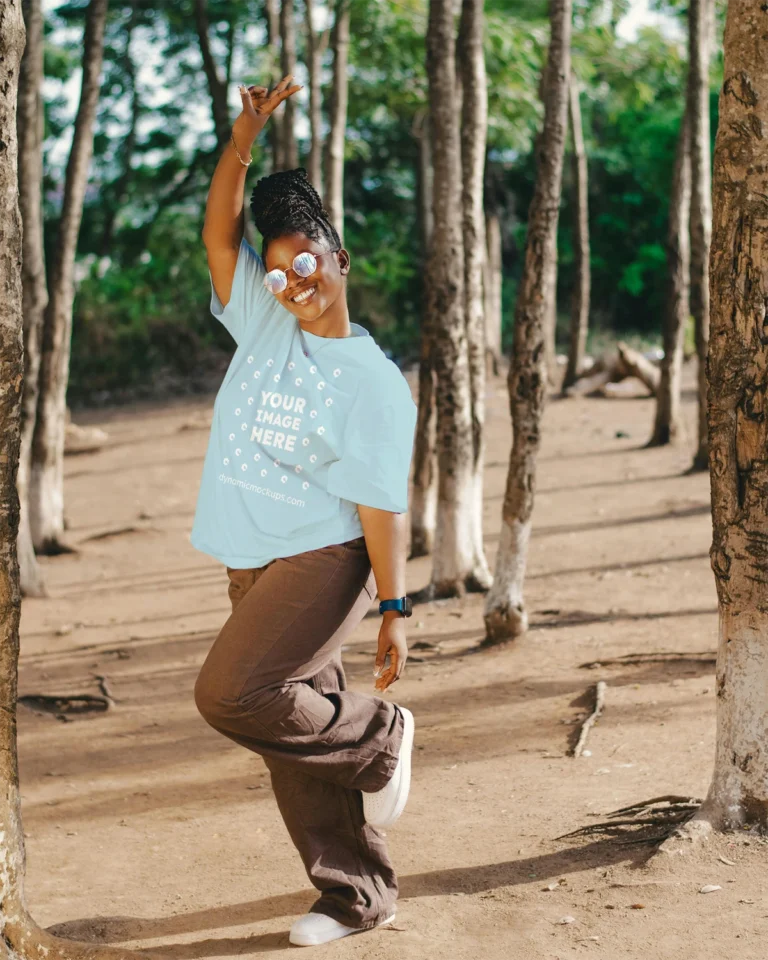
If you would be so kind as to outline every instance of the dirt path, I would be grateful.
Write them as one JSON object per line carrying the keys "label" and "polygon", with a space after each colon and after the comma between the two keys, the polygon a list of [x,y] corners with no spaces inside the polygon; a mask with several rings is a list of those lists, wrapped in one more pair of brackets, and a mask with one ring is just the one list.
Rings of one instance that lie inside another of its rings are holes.
{"label": "dirt path", "polygon": [[[403,892],[395,926],[315,949],[315,956],[395,960],[540,960],[591,956],[615,960],[704,960],[716,950],[728,960],[764,959],[768,917],[768,849],[756,838],[711,842],[702,852],[643,866],[647,847],[596,842],[572,845],[552,839],[623,805],[665,793],[704,795],[713,755],[716,598],[708,557],[710,534],[708,476],[683,477],[688,450],[642,450],[652,420],[650,399],[552,401],[547,409],[527,591],[532,629],[510,649],[474,653],[481,629],[482,597],[420,606],[410,621],[410,641],[440,645],[416,654],[395,694],[414,711],[418,723],[414,786],[407,813],[389,837]],[[28,900],[37,920],[83,938],[123,943],[174,960],[256,954],[276,956],[288,948],[286,930],[315,899],[278,815],[262,762],[208,729],[192,703],[193,678],[229,610],[224,569],[187,542],[208,430],[179,428],[210,411],[210,399],[75,418],[105,426],[112,443],[100,453],[66,459],[68,534],[80,553],[44,560],[52,597],[23,601],[20,693],[99,693],[94,675],[106,676],[117,705],[107,713],[65,723],[20,707],[19,730],[24,822],[28,837]],[[510,436],[504,379],[489,386],[485,529],[489,563],[494,564]],[[565,755],[577,721],[590,709],[586,693],[598,678],[608,682],[607,709],[589,739],[590,756],[576,760]],[[372,690],[370,672],[379,617],[370,615],[345,654],[352,685]],[[582,668],[585,663],[656,651],[704,654],[668,662]],[[426,583],[431,563],[425,558],[408,564],[409,591]],[[693,370],[687,369],[686,416],[693,429]],[[701,895],[705,883],[722,889]]]}

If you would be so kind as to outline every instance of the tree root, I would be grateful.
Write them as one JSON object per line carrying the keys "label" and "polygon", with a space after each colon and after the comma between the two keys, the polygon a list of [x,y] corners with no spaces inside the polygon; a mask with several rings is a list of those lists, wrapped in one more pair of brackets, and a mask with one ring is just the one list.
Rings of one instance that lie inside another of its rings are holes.
{"label": "tree root", "polygon": [[690,653],[669,651],[651,653],[631,653],[620,657],[588,662],[580,664],[580,669],[593,669],[605,666],[620,666],[636,664],[661,663],[677,662],[686,663],[715,664],[716,660],[716,652],[697,652]]}
{"label": "tree root", "polygon": [[70,715],[80,715],[105,712],[111,709],[115,701],[108,695],[101,696],[89,694],[54,695],[31,694],[18,697],[18,703],[36,712],[53,714],[57,719],[64,721],[70,720]]}
{"label": "tree root", "polygon": [[0,935],[0,956],[6,956],[14,960],[139,960],[151,960],[152,953],[144,950],[137,952],[112,946],[71,940],[56,936],[37,926],[29,916],[5,922]]}
{"label": "tree root", "polygon": [[[665,795],[636,803],[609,813],[608,820],[580,827],[554,839],[559,840],[600,834],[609,837],[624,837],[621,843],[656,843],[667,840],[673,832],[692,818],[698,810],[703,801],[693,798],[674,795]],[[664,831],[648,836],[645,832],[652,827],[662,827]]]}
{"label": "tree root", "polygon": [[585,746],[590,730],[603,712],[607,687],[605,681],[599,680],[595,687],[595,705],[592,713],[587,718],[582,725],[580,734],[572,752],[572,756],[577,757],[581,756]]}

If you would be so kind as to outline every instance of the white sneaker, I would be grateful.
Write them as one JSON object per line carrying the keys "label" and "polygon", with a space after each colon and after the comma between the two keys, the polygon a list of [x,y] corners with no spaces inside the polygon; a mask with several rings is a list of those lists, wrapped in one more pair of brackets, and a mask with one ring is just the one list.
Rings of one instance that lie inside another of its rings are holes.
{"label": "white sneaker", "polygon": [[344,925],[323,913],[309,913],[297,919],[291,928],[289,935],[290,944],[301,946],[310,946],[322,944],[354,934],[368,931],[380,926],[391,923],[395,918],[395,914],[373,927],[362,930]]}
{"label": "white sneaker", "polygon": [[374,827],[383,828],[390,826],[402,815],[409,793],[411,774],[411,758],[415,728],[413,714],[406,708],[397,706],[404,719],[403,735],[397,763],[394,773],[382,789],[374,792],[363,792],[363,806],[366,821]]}

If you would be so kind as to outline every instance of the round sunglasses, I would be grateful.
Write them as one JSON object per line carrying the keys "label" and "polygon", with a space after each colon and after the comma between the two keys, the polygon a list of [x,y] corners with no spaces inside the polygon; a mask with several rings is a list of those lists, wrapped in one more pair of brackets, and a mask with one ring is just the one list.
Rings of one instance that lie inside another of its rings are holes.
{"label": "round sunglasses", "polygon": [[[297,275],[303,278],[311,276],[317,270],[317,258],[324,255],[339,251],[334,250],[316,254],[308,251],[298,253],[293,261],[292,268]],[[263,281],[264,285],[272,294],[276,295],[286,289],[288,280],[285,272],[279,269],[274,269],[265,274]]]}

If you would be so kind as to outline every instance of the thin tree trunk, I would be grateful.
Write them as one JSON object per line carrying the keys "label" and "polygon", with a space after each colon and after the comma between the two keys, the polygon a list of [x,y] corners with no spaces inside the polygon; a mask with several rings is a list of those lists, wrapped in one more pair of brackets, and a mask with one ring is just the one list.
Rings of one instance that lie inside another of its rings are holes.
{"label": "thin tree trunk", "polygon": [[[542,290],[545,312],[544,341],[543,346],[546,375],[548,385],[557,388],[560,377],[560,373],[557,361],[557,344],[556,340],[557,326],[557,250],[555,247],[555,256],[544,263]],[[546,70],[541,73],[539,85],[539,97],[543,104],[547,104],[547,91],[548,75]],[[541,150],[541,141],[546,134],[543,128],[537,135],[535,145],[535,151],[538,156]],[[560,195],[557,202],[561,201]]]}
{"label": "thin tree trunk", "polygon": [[485,217],[486,243],[486,257],[484,267],[484,301],[485,321],[486,373],[495,377],[500,375],[501,352],[502,276],[502,244],[500,219],[498,213],[487,210]]}
{"label": "thin tree trunk", "polygon": [[122,58],[124,71],[127,78],[130,98],[129,117],[129,128],[118,150],[121,167],[120,173],[103,199],[106,205],[104,225],[100,244],[101,256],[110,255],[117,213],[123,208],[127,195],[127,189],[133,173],[132,162],[137,136],[137,128],[141,112],[141,103],[138,90],[136,65],[131,53],[131,43],[135,27],[139,20],[138,0],[131,0],[131,11],[125,31],[125,44]]}
{"label": "thin tree trunk", "polygon": [[456,108],[456,78],[453,0],[430,0],[426,44],[426,62],[429,87],[430,130],[433,158],[433,205],[434,222],[428,274],[428,323],[432,337],[432,357],[436,378],[438,477],[437,514],[431,583],[423,590],[424,597],[462,596],[474,569],[474,497],[472,409],[465,316],[463,247],[461,213],[461,166],[459,118]]}
{"label": "thin tree trunk", "polygon": [[462,88],[461,129],[462,189],[462,227],[464,250],[464,294],[472,420],[474,501],[473,506],[473,566],[471,575],[465,581],[468,588],[481,592],[490,588],[492,576],[486,560],[483,539],[483,501],[485,394],[485,324],[483,294],[483,268],[485,257],[485,226],[483,210],[483,186],[487,133],[487,84],[483,43],[484,21],[484,0],[463,0],[457,42],[457,52]]}
{"label": "thin tree trunk", "polygon": [[38,380],[40,367],[43,320],[48,297],[45,270],[43,236],[42,193],[43,165],[42,149],[43,133],[42,86],[43,78],[43,17],[41,0],[25,0],[23,7],[26,30],[26,41],[19,77],[17,123],[19,154],[24,160],[18,166],[19,203],[23,226],[22,249],[23,331],[24,353],[24,383],[21,416],[21,451],[17,480],[17,487],[20,505],[20,521],[17,547],[20,569],[22,593],[27,596],[48,596],[43,573],[34,553],[29,516],[28,494],[32,444],[39,390]]}
{"label": "thin tree trunk", "polygon": [[[294,0],[281,0],[280,15],[281,57],[281,70],[283,76],[290,75],[295,76],[296,70],[296,35],[294,13]],[[295,102],[290,96],[282,103],[283,118],[281,129],[283,143],[282,150],[285,169],[295,169],[299,164],[298,146],[295,131]]]}
{"label": "thin tree trunk", "polygon": [[307,54],[309,81],[309,116],[311,141],[307,164],[308,178],[321,196],[323,188],[322,173],[322,89],[321,73],[322,57],[329,40],[329,31],[325,30],[319,36],[314,29],[314,0],[305,0],[305,14]]}
{"label": "thin tree trunk", "polygon": [[335,19],[331,36],[331,44],[333,52],[333,75],[329,109],[329,131],[326,144],[323,203],[343,243],[344,211],[343,197],[344,155],[348,100],[348,79],[347,75],[350,35],[350,0],[336,0]]}
{"label": "thin tree trunk", "polygon": [[577,267],[572,303],[568,363],[563,383],[563,391],[575,383],[582,369],[585,353],[589,319],[591,282],[588,189],[588,165],[584,141],[578,79],[572,73],[569,94],[569,105],[570,125],[573,143],[573,169],[575,188],[575,212],[573,237],[575,258]]}
{"label": "thin tree trunk", "polygon": [[513,354],[508,377],[509,394],[513,425],[513,439],[502,516],[502,527],[496,562],[495,578],[485,604],[486,643],[496,643],[511,639],[527,630],[527,614],[524,601],[524,585],[536,484],[536,460],[540,442],[541,421],[546,399],[547,377],[545,345],[549,305],[547,287],[557,252],[557,230],[567,123],[568,93],[570,77],[571,0],[550,0],[551,36],[546,67],[544,128],[537,144],[536,183],[529,213],[524,268],[516,305]]}
{"label": "thin tree trunk", "polygon": [[[272,65],[269,74],[269,84],[270,88],[281,79],[279,68],[280,58],[280,23],[279,0],[265,0],[265,9],[267,30],[268,48]],[[283,154],[283,145],[282,126],[284,119],[284,111],[279,107],[270,117],[270,121],[267,125],[268,136],[272,152],[272,173],[286,169]]]}
{"label": "thin tree trunk", "polygon": [[689,297],[690,258],[689,225],[691,194],[690,132],[688,110],[683,115],[678,141],[670,200],[667,248],[667,293],[663,326],[663,346],[664,356],[661,362],[661,378],[656,397],[655,418],[652,435],[646,446],[656,446],[679,442],[684,438],[684,429],[681,417],[681,384],[684,332],[690,314]]}
{"label": "thin tree trunk", "polygon": [[694,470],[704,470],[708,468],[707,437],[707,396],[706,360],[708,351],[710,302],[709,289],[709,264],[712,224],[709,88],[709,70],[711,43],[714,26],[714,0],[689,0],[689,69],[687,103],[691,129],[691,176],[692,182],[690,227],[691,233],[691,311],[694,318],[698,373],[698,415],[697,448],[692,465]]}
{"label": "thin tree trunk", "polygon": [[499,194],[498,174],[490,160],[486,156],[484,197],[486,240],[486,253],[484,267],[484,299],[485,321],[486,361],[486,375],[500,376],[502,347],[502,259],[501,206]]}
{"label": "thin tree trunk", "polygon": [[708,795],[696,818],[699,829],[767,831],[768,825],[768,753],[764,747],[768,709],[768,557],[766,549],[768,529],[768,279],[768,206],[766,202],[765,132],[768,128],[768,61],[761,41],[766,26],[765,0],[729,0],[725,36],[724,82],[719,101],[719,123],[714,156],[714,209],[710,272],[711,326],[708,362],[708,429],[713,538],[710,554],[719,600],[719,642],[717,662],[717,730],[714,772]]}
{"label": "thin tree trunk", "polygon": [[217,141],[220,149],[230,137],[230,127],[226,83],[221,77],[211,51],[208,32],[209,26],[207,8],[207,0],[195,0],[194,5],[196,31],[211,100],[212,114]]}
{"label": "thin tree trunk", "polygon": [[[437,472],[435,437],[436,425],[435,394],[436,390],[435,373],[431,357],[432,345],[432,332],[428,322],[428,280],[422,282],[422,298],[418,395],[418,419],[414,443],[413,468],[410,515],[411,519],[410,558],[428,555],[433,549],[436,517],[437,487]],[[417,141],[419,159],[416,178],[420,244],[420,276],[425,279],[429,260],[433,229],[432,197],[433,189],[433,174],[427,110],[419,110],[415,116],[412,131]]]}
{"label": "thin tree trunk", "polygon": [[[0,431],[3,453],[0,462],[0,785],[0,955],[11,960],[123,960],[134,956],[127,951],[60,939],[41,929],[29,915],[24,890],[26,859],[20,801],[16,724],[21,597],[19,567],[16,547],[19,528],[19,499],[16,485],[20,451],[24,365],[23,351],[22,226],[18,197],[17,95],[25,31],[20,0],[6,0],[0,7],[0,128],[0,246],[0,362],[4,374],[0,379]],[[31,61],[24,67],[27,75],[35,69]],[[29,17],[34,34],[36,13]],[[32,58],[38,55],[33,45],[30,51]]]}
{"label": "thin tree trunk", "polygon": [[61,215],[59,220],[55,259],[50,272],[49,301],[45,312],[40,373],[40,392],[33,441],[29,498],[32,539],[38,553],[52,554],[71,549],[63,544],[64,516],[63,466],[67,385],[68,381],[74,293],[74,264],[93,144],[93,131],[99,94],[107,0],[91,0],[86,13],[82,85],[72,145],[67,166]]}

